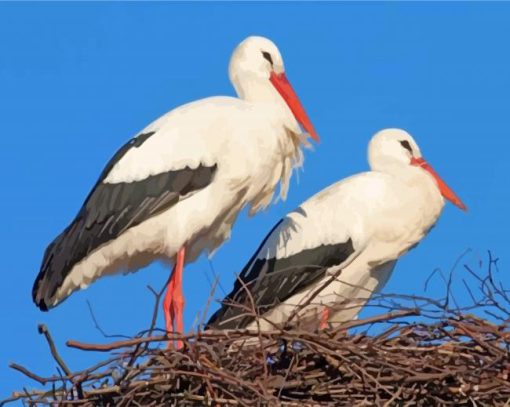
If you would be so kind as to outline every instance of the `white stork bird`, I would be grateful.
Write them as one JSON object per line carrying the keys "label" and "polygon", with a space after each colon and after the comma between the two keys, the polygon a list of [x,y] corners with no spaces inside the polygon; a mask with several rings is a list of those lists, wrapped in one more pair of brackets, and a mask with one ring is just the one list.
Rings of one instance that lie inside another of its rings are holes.
{"label": "white stork bird", "polygon": [[232,291],[208,323],[208,328],[216,329],[253,328],[257,327],[253,312],[254,306],[262,318],[258,321],[260,329],[266,330],[286,325],[313,328],[322,327],[328,323],[334,325],[355,318],[361,308],[371,295],[385,285],[391,274],[399,257],[417,245],[435,224],[447,199],[465,211],[465,206],[422,157],[419,147],[408,133],[399,129],[386,129],[376,134],[369,143],[368,156],[371,171],[358,174],[334,184],[309,199],[279,222],[267,236],[241,273]]}
{"label": "white stork bird", "polygon": [[280,197],[285,198],[292,169],[302,163],[301,143],[306,143],[307,134],[318,140],[317,134],[286,77],[282,58],[278,49],[270,40],[262,37],[248,37],[236,47],[230,60],[229,75],[239,97],[213,97],[193,102],[174,109],[151,124],[123,146],[108,163],[74,220],[46,249],[40,270],[33,287],[33,300],[42,311],[52,308],[78,289],[83,289],[100,277],[118,272],[134,271],[158,258],[174,265],[163,306],[167,331],[182,331],[183,296],[181,289],[183,265],[193,261],[204,251],[211,253],[230,236],[231,227],[242,208],[248,205],[252,215],[269,204],[280,182]]}

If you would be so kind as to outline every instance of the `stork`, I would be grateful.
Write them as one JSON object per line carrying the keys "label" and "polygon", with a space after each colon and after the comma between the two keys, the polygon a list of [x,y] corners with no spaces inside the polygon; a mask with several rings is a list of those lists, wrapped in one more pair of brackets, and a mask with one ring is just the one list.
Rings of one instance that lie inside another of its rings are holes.
{"label": "stork", "polygon": [[239,97],[210,97],[177,107],[149,125],[119,149],[105,167],[75,218],[46,249],[40,270],[33,287],[33,300],[41,310],[46,311],[60,303],[75,291],[84,288],[102,276],[137,270],[155,260],[162,260],[173,266],[163,304],[167,331],[182,332],[184,299],[182,292],[182,276],[184,264],[192,262],[203,252],[211,253],[230,237],[232,226],[239,212],[248,205],[251,215],[268,206],[280,183],[279,195],[285,200],[292,170],[302,164],[302,145],[306,145],[308,136],[318,140],[317,134],[285,74],[283,59],[274,43],[267,38],[252,36],[240,43],[233,52],[229,66],[229,77]]}
{"label": "stork", "polygon": [[355,317],[372,294],[380,290],[387,282],[399,258],[418,244],[436,223],[447,199],[461,209],[467,210],[462,202],[424,159],[416,142],[408,133],[400,129],[387,129],[379,132],[371,139],[368,149],[368,159],[371,170],[347,178],[328,187],[309,199],[275,225],[240,274],[231,293],[226,297],[221,308],[211,317],[207,327],[214,329],[257,328],[265,330],[285,326],[299,326],[308,329],[340,324]]}

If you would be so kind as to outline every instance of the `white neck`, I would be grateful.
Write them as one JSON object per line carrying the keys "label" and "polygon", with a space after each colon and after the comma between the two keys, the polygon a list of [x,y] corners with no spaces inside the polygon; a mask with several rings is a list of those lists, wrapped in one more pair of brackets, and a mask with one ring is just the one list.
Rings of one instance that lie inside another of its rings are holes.
{"label": "white neck", "polygon": [[239,75],[231,74],[231,81],[235,89],[237,94],[241,99],[252,102],[269,102],[273,103],[282,101],[281,97],[269,80],[269,79],[257,77],[256,75]]}
{"label": "white neck", "polygon": [[414,189],[418,195],[421,195],[421,199],[417,196],[418,201],[423,202],[426,209],[423,210],[423,213],[429,216],[424,216],[424,219],[434,222],[436,221],[444,206],[445,202],[443,197],[435,181],[430,174],[418,167],[408,166],[397,175],[397,177],[406,184]]}
{"label": "white neck", "polygon": [[248,102],[260,105],[265,105],[270,112],[272,117],[277,117],[289,129],[299,134],[301,133],[299,125],[296,120],[290,109],[279,93],[268,79],[252,76],[244,75],[240,77],[231,74],[231,80],[234,87],[239,98]]}

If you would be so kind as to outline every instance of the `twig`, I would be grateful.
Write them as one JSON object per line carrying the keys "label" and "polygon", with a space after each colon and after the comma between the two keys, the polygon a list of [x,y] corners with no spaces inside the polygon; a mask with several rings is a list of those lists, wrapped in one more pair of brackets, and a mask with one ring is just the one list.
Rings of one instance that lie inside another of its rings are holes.
{"label": "twig", "polygon": [[67,366],[61,357],[60,357],[50,333],[47,328],[45,324],[38,324],[38,332],[44,335],[46,340],[48,344],[52,355],[55,360],[65,373],[69,376],[73,375],[71,371]]}
{"label": "twig", "polygon": [[[67,366],[59,354],[57,350],[51,335],[45,324],[38,324],[38,333],[43,334],[49,346],[51,354],[56,362],[60,366],[67,376],[72,376],[72,372]],[[73,383],[76,387],[78,393],[78,397],[81,399],[83,398],[83,393],[81,385],[78,381],[77,383]]]}

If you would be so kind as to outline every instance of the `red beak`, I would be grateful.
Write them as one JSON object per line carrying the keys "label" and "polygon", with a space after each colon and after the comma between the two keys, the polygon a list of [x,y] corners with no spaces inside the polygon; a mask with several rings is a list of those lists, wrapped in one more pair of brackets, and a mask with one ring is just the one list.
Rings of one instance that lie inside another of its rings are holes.
{"label": "red beak", "polygon": [[467,212],[467,208],[465,205],[460,199],[441,178],[429,164],[422,158],[416,158],[412,157],[411,160],[411,165],[420,167],[429,173],[434,178],[443,197],[451,202],[459,208]]}
{"label": "red beak", "polygon": [[314,140],[319,141],[319,138],[299,99],[286,77],[285,73],[277,74],[275,72],[271,72],[270,81],[279,93],[289,107],[296,119],[306,131]]}

